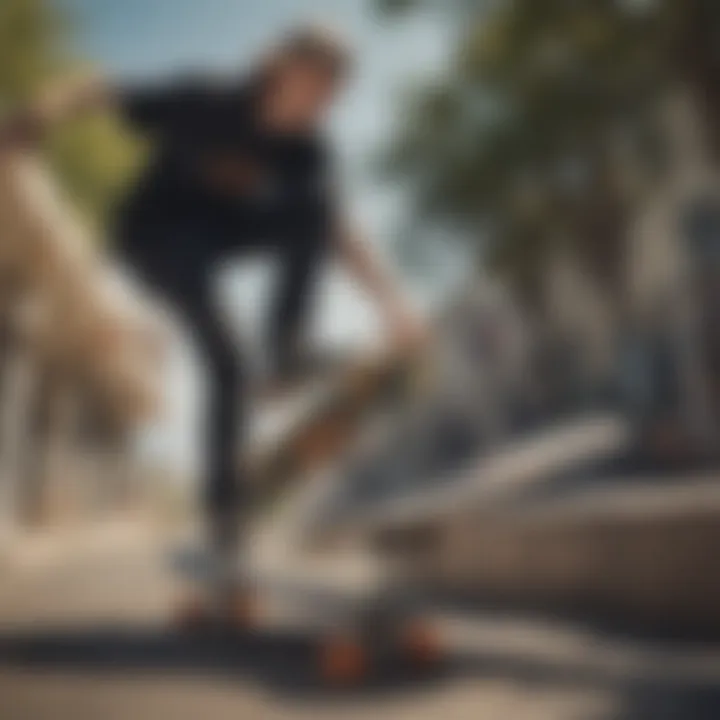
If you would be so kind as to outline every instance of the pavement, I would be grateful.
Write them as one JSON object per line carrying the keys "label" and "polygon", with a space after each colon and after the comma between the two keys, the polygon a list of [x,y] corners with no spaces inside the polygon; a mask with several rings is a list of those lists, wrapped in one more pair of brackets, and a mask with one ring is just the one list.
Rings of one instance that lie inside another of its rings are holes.
{"label": "pavement", "polygon": [[600,627],[550,617],[507,614],[488,609],[448,612],[437,620],[448,649],[447,663],[435,672],[419,676],[388,669],[363,688],[351,690],[330,689],[317,683],[309,674],[311,646],[302,637],[268,633],[245,639],[182,636],[168,622],[181,591],[166,559],[174,541],[144,524],[120,523],[84,536],[80,533],[23,543],[25,550],[4,566],[0,597],[0,719],[7,720],[49,720],[191,718],[250,720],[310,718],[440,718],[450,720],[716,720],[720,715],[720,647],[614,633]]}

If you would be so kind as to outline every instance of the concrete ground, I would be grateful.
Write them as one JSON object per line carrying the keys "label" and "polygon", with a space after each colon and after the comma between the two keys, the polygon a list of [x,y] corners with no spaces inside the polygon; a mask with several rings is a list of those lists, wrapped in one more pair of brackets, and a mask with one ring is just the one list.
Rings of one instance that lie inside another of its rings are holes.
{"label": "concrete ground", "polygon": [[302,641],[282,634],[238,641],[185,637],[173,631],[168,619],[179,590],[167,563],[168,545],[146,527],[118,524],[93,535],[25,542],[13,563],[5,563],[0,591],[0,719],[5,720],[51,720],[189,718],[248,720],[311,718],[426,718],[488,720],[716,720],[720,715],[720,647],[703,647],[611,634],[600,629],[556,619],[504,615],[490,612],[445,615],[439,622],[450,651],[446,667],[428,677],[411,677],[390,670],[361,691],[331,691],[316,684],[307,672],[313,654]]}

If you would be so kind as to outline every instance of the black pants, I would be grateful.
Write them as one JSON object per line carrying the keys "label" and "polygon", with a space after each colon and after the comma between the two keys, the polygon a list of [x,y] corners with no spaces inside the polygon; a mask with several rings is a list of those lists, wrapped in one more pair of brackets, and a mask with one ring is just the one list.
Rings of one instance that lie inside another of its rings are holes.
{"label": "black pants", "polygon": [[124,253],[129,263],[135,267],[153,290],[160,293],[180,314],[191,332],[207,368],[208,382],[204,474],[204,502],[214,542],[225,548],[233,547],[243,524],[241,514],[250,509],[249,485],[241,470],[248,410],[248,375],[241,350],[228,332],[212,301],[213,269],[229,250],[266,251],[279,262],[279,284],[270,314],[270,342],[277,358],[279,372],[286,372],[291,369],[297,339],[300,334],[327,244],[328,231],[327,216],[323,211],[304,212],[279,214],[275,223],[266,225],[262,245],[258,247],[256,234],[252,245],[236,237],[231,246],[221,237],[177,227],[157,228],[144,244],[134,232],[131,248],[146,248]]}
{"label": "black pants", "polygon": [[226,545],[234,542],[240,526],[239,510],[248,505],[250,499],[242,495],[247,492],[247,485],[242,477],[240,451],[247,423],[248,401],[248,378],[242,350],[226,328],[213,303],[210,268],[198,268],[196,272],[185,273],[178,277],[153,275],[149,277],[154,289],[162,295],[179,315],[191,334],[191,338],[200,353],[206,372],[207,397],[203,444],[203,497],[211,531],[217,544]]}

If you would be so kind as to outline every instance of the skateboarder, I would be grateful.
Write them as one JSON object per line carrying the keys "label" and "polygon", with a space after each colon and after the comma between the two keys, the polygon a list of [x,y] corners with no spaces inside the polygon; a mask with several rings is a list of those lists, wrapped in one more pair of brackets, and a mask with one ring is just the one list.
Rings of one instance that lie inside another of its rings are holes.
{"label": "skateboarder", "polygon": [[204,356],[209,374],[209,400],[206,443],[205,498],[213,548],[229,561],[234,555],[246,487],[241,476],[238,441],[246,424],[248,381],[241,353],[227,333],[211,301],[213,273],[218,264],[232,256],[262,251],[277,258],[281,276],[271,311],[270,338],[278,378],[293,374],[301,361],[302,328],[318,274],[325,260],[334,254],[379,304],[395,343],[412,344],[421,337],[421,325],[404,300],[395,282],[343,217],[330,168],[330,159],[322,131],[322,121],[350,74],[351,57],[345,43],[327,30],[305,26],[288,34],[249,74],[219,83],[202,80],[159,87],[121,88],[97,79],[75,82],[55,89],[3,127],[5,139],[34,140],[51,124],[99,104],[113,106],[137,129],[148,136],[155,147],[149,167],[122,205],[116,228],[118,248],[153,289],[166,297],[183,316]]}

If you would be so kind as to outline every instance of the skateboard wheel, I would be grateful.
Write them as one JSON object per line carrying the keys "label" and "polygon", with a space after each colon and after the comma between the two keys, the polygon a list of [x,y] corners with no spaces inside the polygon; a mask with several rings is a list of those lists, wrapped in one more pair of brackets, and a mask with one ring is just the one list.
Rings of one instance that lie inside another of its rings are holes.
{"label": "skateboard wheel", "polygon": [[333,685],[349,686],[359,684],[367,677],[369,670],[369,661],[367,651],[357,639],[350,637],[341,636],[329,638],[322,644],[320,655],[320,671],[322,680]]}
{"label": "skateboard wheel", "polygon": [[187,632],[193,632],[205,629],[211,623],[211,615],[206,603],[197,598],[193,598],[180,606],[177,610],[175,618],[175,625],[180,629]]}
{"label": "skateboard wheel", "polygon": [[443,655],[443,647],[436,628],[429,621],[422,619],[416,619],[407,624],[401,633],[400,642],[401,652],[414,664],[425,666],[432,665],[441,662]]}
{"label": "skateboard wheel", "polygon": [[238,592],[231,598],[228,610],[228,619],[232,627],[239,629],[246,629],[251,627],[257,623],[259,612],[257,601],[253,594],[245,592]]}

